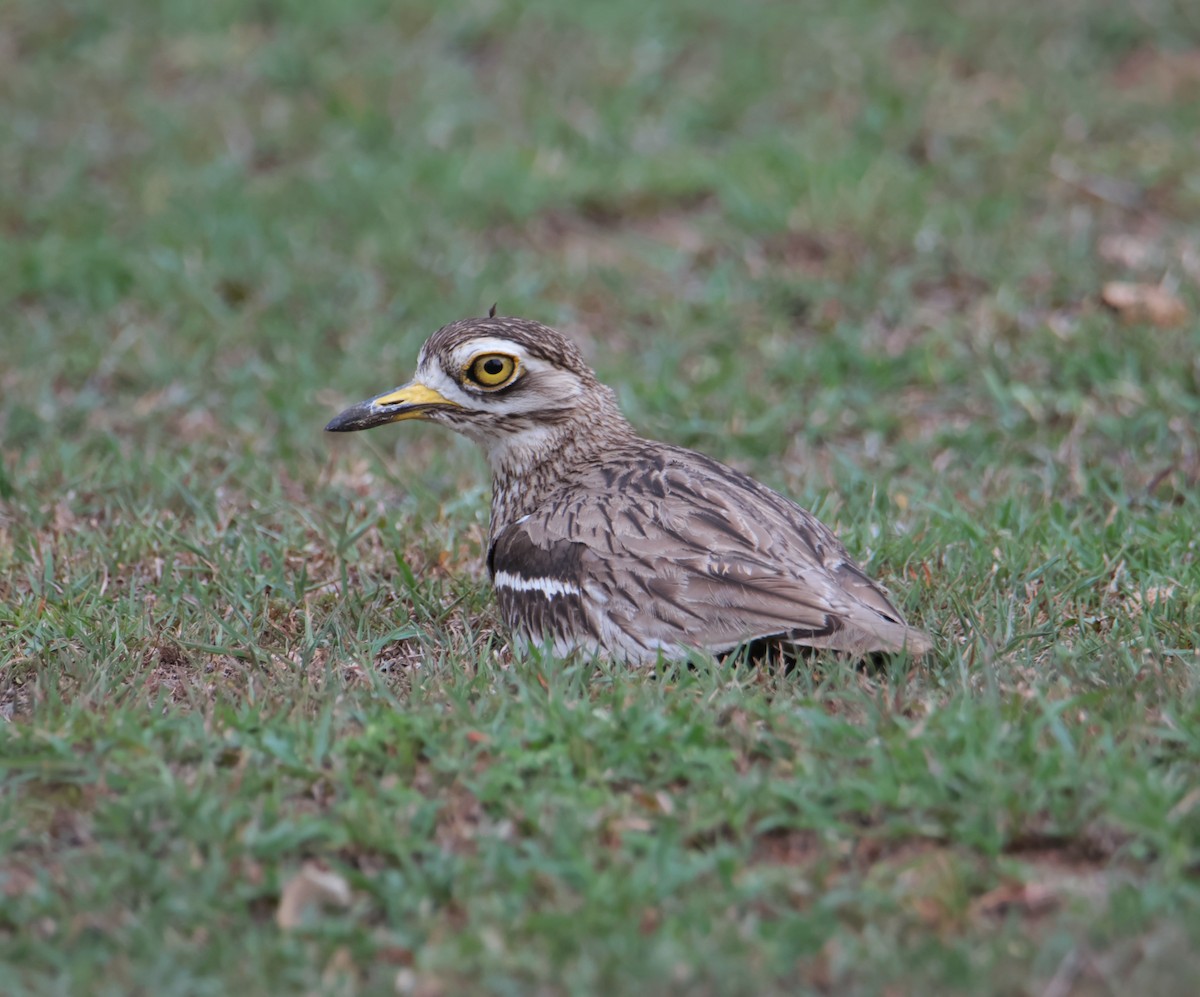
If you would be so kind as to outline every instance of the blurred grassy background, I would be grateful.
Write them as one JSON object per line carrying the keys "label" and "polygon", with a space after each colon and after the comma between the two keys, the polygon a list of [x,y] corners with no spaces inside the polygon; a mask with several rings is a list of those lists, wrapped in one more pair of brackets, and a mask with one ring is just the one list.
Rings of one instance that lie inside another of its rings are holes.
{"label": "blurred grassy background", "polygon": [[[658,3],[112,2],[8,0],[0,11],[0,702],[0,961],[15,992],[717,992],[1191,992],[1200,853],[1197,528],[1200,523],[1200,14],[1186,0],[911,3]],[[427,334],[493,303],[571,333],[645,433],[703,449],[794,495],[827,520],[943,646],[935,660],[869,676],[835,663],[792,678],[700,672],[649,679],[600,665],[511,662],[499,639],[481,560],[488,492],[481,458],[431,426],[328,440],[320,428],[341,405],[404,381]],[[306,860],[326,863],[355,888],[352,905],[281,933],[272,918],[285,883]],[[1168,315],[1113,311],[1100,299],[1114,279],[1167,294]]]}

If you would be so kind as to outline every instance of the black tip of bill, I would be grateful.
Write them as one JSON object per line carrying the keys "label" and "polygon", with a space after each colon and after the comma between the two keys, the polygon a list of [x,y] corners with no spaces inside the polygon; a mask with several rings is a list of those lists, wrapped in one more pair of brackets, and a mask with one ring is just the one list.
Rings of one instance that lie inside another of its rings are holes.
{"label": "black tip of bill", "polygon": [[382,422],[387,421],[387,416],[383,414],[368,401],[357,404],[345,410],[331,420],[324,428],[326,432],[347,432],[363,430],[378,425]]}

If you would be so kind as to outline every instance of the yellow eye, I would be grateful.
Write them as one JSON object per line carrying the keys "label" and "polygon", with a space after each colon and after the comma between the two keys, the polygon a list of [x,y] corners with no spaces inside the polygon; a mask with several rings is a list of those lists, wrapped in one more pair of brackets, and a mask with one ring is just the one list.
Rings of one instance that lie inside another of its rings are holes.
{"label": "yellow eye", "polygon": [[514,376],[517,365],[515,358],[502,354],[484,354],[474,358],[469,364],[466,370],[467,377],[480,386],[492,388],[501,386]]}

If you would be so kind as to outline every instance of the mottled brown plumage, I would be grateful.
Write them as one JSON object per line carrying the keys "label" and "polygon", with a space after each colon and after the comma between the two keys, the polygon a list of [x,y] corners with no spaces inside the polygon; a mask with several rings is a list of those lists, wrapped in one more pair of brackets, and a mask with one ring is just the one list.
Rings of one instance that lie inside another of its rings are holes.
{"label": "mottled brown plumage", "polygon": [[481,443],[490,464],[493,481],[488,563],[502,614],[517,643],[604,654],[639,666],[699,649],[722,654],[749,642],[831,649],[859,656],[878,651],[923,654],[933,647],[928,635],[909,626],[881,590],[858,568],[834,534],[806,510],[749,477],[694,451],[640,438],[620,413],[613,392],[598,381],[573,344],[557,332],[534,321],[492,317],[457,321],[438,330],[422,348],[414,381],[342,412],[326,429],[344,432],[414,417],[442,423]]}

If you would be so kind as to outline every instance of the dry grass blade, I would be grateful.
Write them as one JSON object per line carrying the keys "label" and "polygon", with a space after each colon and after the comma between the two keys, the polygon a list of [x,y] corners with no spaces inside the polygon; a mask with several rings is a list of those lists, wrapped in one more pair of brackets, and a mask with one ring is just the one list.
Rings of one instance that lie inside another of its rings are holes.
{"label": "dry grass blade", "polygon": [[312,909],[323,907],[347,907],[351,901],[351,892],[348,884],[342,876],[311,862],[305,864],[284,886],[276,912],[276,922],[282,930],[292,930],[299,927]]}

